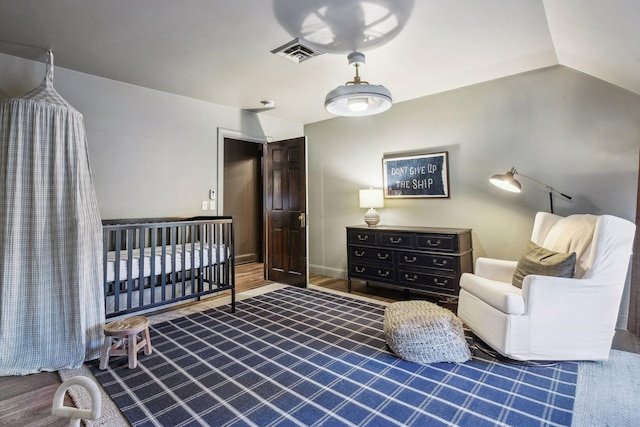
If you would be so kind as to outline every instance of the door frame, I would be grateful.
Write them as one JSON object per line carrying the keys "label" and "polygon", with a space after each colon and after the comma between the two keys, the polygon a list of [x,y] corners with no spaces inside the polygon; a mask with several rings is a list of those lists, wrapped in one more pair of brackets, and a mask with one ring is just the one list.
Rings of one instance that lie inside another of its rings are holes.
{"label": "door frame", "polygon": [[[260,136],[250,135],[241,131],[225,128],[217,127],[217,178],[215,187],[216,195],[216,215],[224,215],[224,205],[223,201],[224,193],[224,139],[228,138],[251,142],[260,143],[265,145],[275,140],[273,136]],[[305,137],[305,183],[306,187],[305,191],[306,195],[306,224],[305,228],[306,238],[306,245],[305,249],[307,256],[305,268],[306,282],[307,288],[309,284],[309,219],[308,208],[309,204],[308,195],[308,150],[308,141]],[[266,278],[266,267],[268,259],[268,243],[267,223],[264,227],[263,249],[264,274]],[[265,203],[263,195],[263,199],[262,208],[264,217]],[[263,179],[263,188],[267,182]],[[266,194],[266,189],[263,194]]]}
{"label": "door frame", "polygon": [[[224,193],[224,139],[228,138],[257,143],[265,145],[270,141],[273,140],[273,137],[265,136],[252,136],[239,131],[218,127],[217,130],[217,154],[218,160],[217,165],[216,196],[216,215],[224,215],[224,205],[223,201]],[[263,199],[262,207],[264,211],[264,197]]]}

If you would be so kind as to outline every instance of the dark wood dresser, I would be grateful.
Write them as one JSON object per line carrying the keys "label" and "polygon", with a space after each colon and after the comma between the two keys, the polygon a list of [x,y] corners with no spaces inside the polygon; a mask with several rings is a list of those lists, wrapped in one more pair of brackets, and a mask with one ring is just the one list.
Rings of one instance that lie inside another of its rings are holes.
{"label": "dark wood dresser", "polygon": [[459,291],[459,279],[463,272],[473,272],[471,229],[414,227],[406,226],[380,226],[373,228],[363,225],[347,227],[348,281],[350,292],[352,279],[361,279],[376,285],[430,294],[445,300],[451,300],[457,298]]}

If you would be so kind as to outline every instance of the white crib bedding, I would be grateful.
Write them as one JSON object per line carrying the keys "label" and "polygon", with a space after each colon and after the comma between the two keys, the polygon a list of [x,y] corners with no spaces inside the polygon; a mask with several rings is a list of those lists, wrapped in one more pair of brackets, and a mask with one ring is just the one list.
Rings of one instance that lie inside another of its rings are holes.
{"label": "white crib bedding", "polygon": [[[152,253],[153,248],[153,254],[154,275],[158,275],[162,274],[162,247],[159,246],[154,248],[149,247],[145,248],[142,258],[143,266],[143,277],[148,277],[151,275]],[[192,244],[188,243],[184,246],[180,244],[175,245],[175,268],[176,272],[185,271],[192,269]],[[221,259],[223,263],[229,256],[228,249],[225,245],[212,244],[212,258],[209,257],[209,245],[205,243],[202,248],[203,266],[216,265]],[[114,282],[116,261],[116,251],[107,252],[106,279],[107,283]],[[129,253],[127,249],[120,252],[118,277],[120,281],[127,280],[128,276],[127,272],[127,268]],[[131,279],[138,279],[140,276],[140,249],[133,249],[131,253],[132,257],[131,264]],[[169,275],[172,271],[174,254],[170,245],[166,247],[164,267],[164,273]],[[193,268],[200,268],[200,242],[194,243]]]}

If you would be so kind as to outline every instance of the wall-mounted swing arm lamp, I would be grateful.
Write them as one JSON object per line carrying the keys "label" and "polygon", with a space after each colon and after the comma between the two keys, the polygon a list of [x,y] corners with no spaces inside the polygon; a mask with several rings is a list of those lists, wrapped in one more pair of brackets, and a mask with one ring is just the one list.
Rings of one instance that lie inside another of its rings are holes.
{"label": "wall-mounted swing arm lamp", "polygon": [[568,200],[572,200],[572,197],[566,194],[561,192],[550,186],[534,179],[519,172],[513,167],[504,174],[498,174],[494,175],[490,178],[490,182],[494,185],[504,190],[517,193],[521,192],[521,184],[515,179],[514,175],[519,175],[533,182],[546,188],[549,194],[550,208],[550,212],[553,213],[553,193],[557,194]]}

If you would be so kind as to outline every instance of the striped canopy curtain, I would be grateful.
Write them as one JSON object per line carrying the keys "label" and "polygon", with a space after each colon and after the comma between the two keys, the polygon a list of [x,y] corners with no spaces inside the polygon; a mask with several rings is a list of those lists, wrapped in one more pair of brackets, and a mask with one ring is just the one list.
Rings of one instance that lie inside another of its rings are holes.
{"label": "striped canopy curtain", "polygon": [[53,88],[53,55],[50,50],[47,54],[46,77],[40,86],[23,96],[2,101],[0,105],[0,248],[0,376],[17,375],[79,367],[84,361],[99,358],[104,320],[104,299],[102,291],[102,234],[101,221],[92,181],[82,114],[69,105]]}

